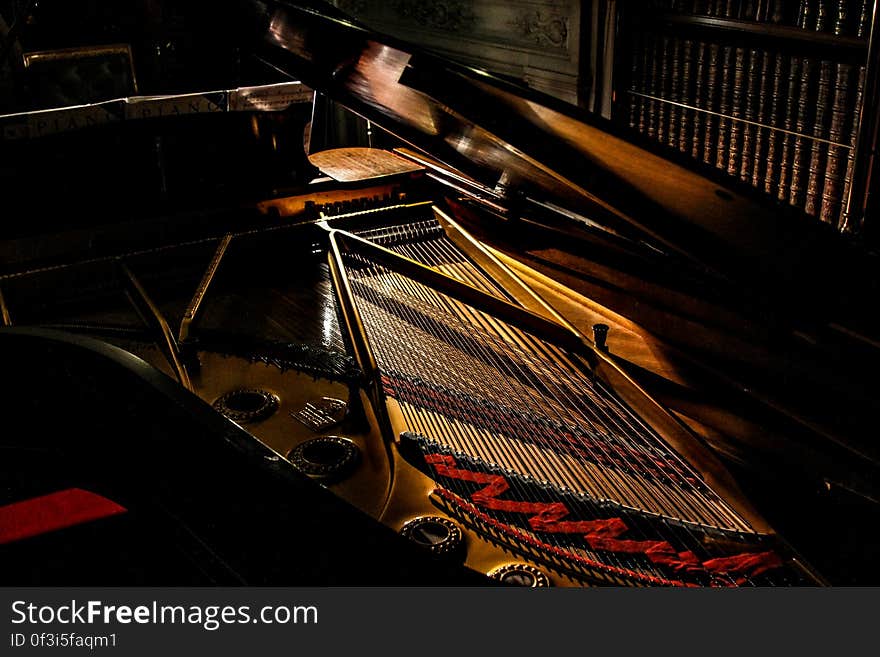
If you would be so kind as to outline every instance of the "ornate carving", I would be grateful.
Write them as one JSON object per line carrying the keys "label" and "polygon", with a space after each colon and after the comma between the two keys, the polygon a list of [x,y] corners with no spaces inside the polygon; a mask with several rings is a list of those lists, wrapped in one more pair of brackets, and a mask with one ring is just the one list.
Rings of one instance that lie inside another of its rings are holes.
{"label": "ornate carving", "polygon": [[401,20],[415,22],[421,26],[444,31],[456,32],[474,24],[476,18],[468,3],[451,0],[392,0],[391,6],[395,13]]}
{"label": "ornate carving", "polygon": [[525,11],[511,21],[510,25],[518,29],[521,36],[543,47],[563,48],[566,44],[568,35],[568,19],[562,16],[546,15],[541,10]]}

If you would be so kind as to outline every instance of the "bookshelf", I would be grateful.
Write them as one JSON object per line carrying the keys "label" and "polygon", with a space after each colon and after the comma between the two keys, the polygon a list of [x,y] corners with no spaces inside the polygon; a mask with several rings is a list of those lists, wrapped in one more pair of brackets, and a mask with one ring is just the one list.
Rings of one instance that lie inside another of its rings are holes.
{"label": "bookshelf", "polygon": [[864,118],[876,111],[865,107],[876,93],[876,71],[868,71],[872,48],[871,31],[876,0],[650,0],[619,3],[617,63],[614,84],[614,119],[625,129],[638,133],[662,150],[752,188],[784,205],[796,207],[810,220],[822,221],[845,233],[859,233],[863,227],[868,186],[870,139]]}

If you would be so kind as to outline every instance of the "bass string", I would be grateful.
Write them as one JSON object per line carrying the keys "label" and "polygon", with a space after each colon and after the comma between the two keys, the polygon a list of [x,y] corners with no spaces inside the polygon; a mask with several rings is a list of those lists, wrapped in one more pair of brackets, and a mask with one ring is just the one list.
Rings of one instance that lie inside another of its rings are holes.
{"label": "bass string", "polygon": [[417,323],[418,320],[416,319],[411,319],[412,322]]}
{"label": "bass string", "polygon": [[[646,458],[651,459],[652,455],[663,457],[674,466],[680,478],[678,484],[688,483],[688,478],[699,481],[701,477],[675,453],[660,449],[658,445],[666,446],[646,427],[636,419],[626,406],[618,402],[614,396],[605,391],[604,396],[601,392],[593,405],[567,395],[565,409],[571,409],[577,406],[582,413],[590,413],[600,424],[605,425],[595,414],[595,405],[616,430],[609,432],[613,439],[624,443],[621,447],[626,450],[644,450]],[[490,293],[499,291],[496,285],[482,274],[446,235],[435,220],[434,230],[406,231],[408,238],[397,243],[395,249],[413,259],[432,266],[459,264],[452,276]],[[710,497],[704,496],[703,491],[696,491],[700,498],[696,501],[713,522],[736,525],[745,532],[751,528],[709,488]],[[531,359],[529,350],[523,350],[521,354],[540,368],[545,375],[565,389],[576,390],[578,384],[589,389],[595,384],[575,368],[557,368],[552,372],[545,367],[543,359]],[[534,351],[555,352],[550,355],[552,360],[562,359],[561,350],[510,327],[511,331],[520,335]],[[696,510],[695,501],[673,489],[669,493],[676,502]],[[420,226],[431,225],[430,221],[423,221]]]}
{"label": "bass string", "polygon": [[[720,514],[716,513],[717,506],[714,505],[716,501],[721,501],[720,497],[715,496],[714,499],[707,500],[701,509],[708,511],[709,515],[707,524],[716,524],[727,525],[731,524],[742,531],[753,533],[750,527],[736,515],[732,513],[728,514]],[[672,496],[671,500],[674,509],[678,508],[678,504],[683,504],[694,509],[693,500],[688,497],[683,495],[679,495],[677,490],[674,487],[661,489],[663,494]],[[533,339],[529,336],[533,348],[536,344],[546,347],[550,347],[541,341]],[[629,432],[622,430],[621,432],[625,437]],[[431,241],[435,243],[443,238],[442,237]],[[519,331],[514,327],[509,328],[513,331]],[[621,436],[615,431],[614,436]],[[568,402],[574,401],[569,397]],[[569,371],[563,370],[566,375]],[[445,240],[448,244],[451,241]],[[453,244],[450,248],[455,248]],[[706,489],[713,493],[711,489]],[[622,428],[618,424],[618,428]]]}
{"label": "bass string", "polygon": [[[468,450],[467,449],[468,453],[473,453],[473,450]],[[555,501],[558,498],[550,498]],[[619,560],[613,559],[614,562],[616,560],[619,564]],[[594,514],[595,516],[595,512],[594,510]],[[528,499],[527,497],[526,499]]]}
{"label": "bass string", "polygon": [[[522,386],[517,388],[531,395],[539,408],[551,408],[557,413],[557,419],[565,422],[571,418],[564,418],[561,412],[569,401],[560,397],[557,391],[545,385],[542,392],[537,387],[527,386]],[[440,297],[450,314],[460,318],[465,322],[472,325],[481,325],[486,332],[495,329],[503,330],[502,323],[484,317],[462,304]],[[498,358],[494,364],[499,371],[506,371],[510,375],[517,377],[524,375],[522,365],[509,358]],[[624,482],[620,482],[610,477],[611,485],[619,489],[620,485],[628,489],[627,495],[630,499],[642,497],[638,491],[634,491]],[[499,353],[509,356],[509,347],[507,342],[499,335],[502,340],[494,349],[489,349],[487,353]],[[605,460],[618,461],[617,455],[606,449],[602,443],[597,444]],[[655,505],[654,511],[659,512],[663,510]],[[546,396],[547,392],[552,396],[549,400]],[[516,368],[516,373],[510,370]]]}
{"label": "bass string", "polygon": [[[420,239],[418,243],[401,244],[399,250],[408,256],[425,264],[431,265],[458,262],[464,264],[458,272],[458,279],[490,292],[489,285],[479,284],[484,282],[472,274],[477,268],[468,267],[466,258],[448,238],[444,239],[445,233],[428,239]],[[556,372],[549,371],[540,359],[528,358],[547,375],[560,384],[564,384]],[[615,439],[627,438],[630,432],[610,418],[616,431],[608,432]],[[539,344],[528,336],[522,334],[518,337],[527,341],[532,350],[545,349],[545,345]],[[668,502],[682,503],[693,508],[693,502],[673,493],[674,500],[668,500]],[[578,401],[566,393],[563,408],[570,410]],[[708,507],[709,519],[716,521],[723,520],[713,513],[714,509]],[[592,413],[592,409],[581,403],[581,410]],[[631,443],[622,447],[627,450],[632,450],[635,446]],[[668,513],[671,507],[667,503],[665,509]],[[580,418],[568,418],[576,421]],[[525,356],[529,351],[523,351]],[[590,422],[595,428],[594,422]]]}
{"label": "bass string", "polygon": [[[605,490],[609,489],[614,490],[616,489],[619,495],[620,491],[617,481],[612,479],[603,477],[604,485],[600,486]],[[691,548],[701,551],[700,541],[696,540],[697,541],[688,541],[692,543]],[[441,323],[444,325],[450,320],[446,319],[448,320]],[[412,284],[412,281],[407,281],[407,283]],[[678,543],[680,541],[673,541],[674,543]],[[515,433],[512,435],[516,435]]]}
{"label": "bass string", "polygon": [[[404,248],[404,252],[409,256],[413,257],[413,259],[417,259],[432,264],[445,261],[448,262],[452,259],[450,258],[434,258],[418,257],[419,254],[409,249]],[[438,240],[434,240],[435,242]]]}
{"label": "bass string", "polygon": [[[402,243],[400,250],[410,257],[427,265],[461,263],[462,267],[457,272],[457,278],[489,293],[497,292],[498,288],[479,272],[476,267],[468,266],[469,261],[453,242],[446,237],[444,232],[437,234],[432,234],[430,241],[420,237],[420,243],[414,245]],[[542,367],[545,375],[558,379],[558,373],[549,371],[545,366],[542,359],[532,359],[528,350],[518,350],[521,356],[528,361],[527,365]],[[533,347],[538,346],[535,341],[521,333],[520,338],[531,342]],[[588,380],[583,379],[577,383],[591,388],[593,384]],[[623,431],[623,427],[616,426],[625,435],[630,432]],[[568,399],[565,404],[567,409],[572,400]],[[563,370],[563,374],[568,376],[569,372]],[[540,345],[540,348],[545,349],[547,345]],[[409,245],[417,248],[406,249]],[[423,247],[420,252],[417,247]]]}
{"label": "bass string", "polygon": [[[422,428],[425,434],[444,438],[457,445],[461,452],[472,454],[476,452],[481,460],[488,464],[492,464],[495,445],[487,446],[484,439],[475,429],[465,424],[456,426],[451,438],[449,423],[434,421],[430,418],[424,421],[424,413],[413,413],[407,403],[401,407],[406,414],[408,423],[413,426]],[[406,359],[408,351],[404,350],[402,354],[398,353],[392,357],[385,353],[387,344],[382,340],[381,346],[377,345],[377,356],[384,361],[391,360]],[[468,496],[468,487],[465,483],[451,480],[447,487],[465,500]],[[522,499],[534,498],[534,495],[518,485],[515,479],[511,484],[512,489]],[[557,501],[546,489],[540,496],[541,501],[549,503]],[[609,561],[621,567],[633,564],[624,564],[616,555],[612,555]],[[378,328],[375,321],[368,321],[368,331]],[[390,337],[400,339],[398,331],[390,331]],[[417,400],[417,404],[420,400],[425,407],[431,405],[428,399]],[[527,461],[528,455],[524,454],[519,457]],[[468,427],[463,431],[457,429],[462,426]],[[365,315],[375,320],[368,311]],[[551,476],[545,473],[546,478]],[[595,554],[598,559],[601,555]]]}
{"label": "bass string", "polygon": [[[465,453],[483,452],[483,460],[487,463],[493,463],[491,456],[492,448],[484,445],[478,436],[476,440],[473,439],[473,430],[472,428],[469,438],[462,441]],[[401,359],[406,359],[408,353],[406,349],[392,354],[385,353],[387,346],[381,339],[381,346],[377,344],[380,359],[386,362]],[[468,498],[467,485],[453,481],[449,486],[463,498]],[[553,497],[548,489],[539,489],[541,500],[547,503],[558,502],[557,498]],[[529,493],[518,485],[515,479],[510,485],[522,499],[529,499]],[[369,317],[375,321],[367,321],[367,330],[380,328],[383,324],[379,322],[368,312],[364,315]],[[401,342],[396,326],[394,330],[389,331],[390,344],[397,344]],[[444,436],[446,432],[446,422],[443,426],[434,425],[435,432],[438,437]],[[612,553],[610,561],[620,566],[624,565],[618,556]],[[471,445],[472,441],[480,446],[475,450],[467,449],[467,445]],[[415,317],[408,318],[413,326],[418,326],[419,322]],[[654,567],[650,567],[648,572],[655,574],[661,574]],[[372,287],[363,290],[369,295],[375,292]],[[528,462],[528,456],[521,454],[521,458]],[[592,554],[601,561],[602,557],[597,553]],[[593,507],[592,512],[597,515],[598,509]],[[558,543],[554,536],[554,542],[561,547]],[[417,339],[418,335],[409,337]],[[378,307],[378,303],[374,304]]]}

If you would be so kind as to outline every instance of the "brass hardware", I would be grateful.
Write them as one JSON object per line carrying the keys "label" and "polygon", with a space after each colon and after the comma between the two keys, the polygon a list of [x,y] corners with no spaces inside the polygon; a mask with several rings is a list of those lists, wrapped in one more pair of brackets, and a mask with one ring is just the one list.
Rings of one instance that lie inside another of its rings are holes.
{"label": "brass hardware", "polygon": [[550,586],[550,581],[548,577],[544,572],[537,568],[528,564],[522,563],[515,563],[502,566],[495,569],[488,573],[489,577],[496,580],[505,585],[518,586],[529,588],[544,588]]}
{"label": "brass hardware", "polygon": [[340,423],[344,419],[348,406],[343,400],[330,397],[322,397],[309,402],[299,411],[290,413],[291,416],[315,432],[322,432]]}
{"label": "brass hardware", "polygon": [[360,450],[354,442],[347,438],[336,436],[324,436],[305,441],[295,448],[288,454],[288,458],[297,469],[310,476],[323,479],[338,479],[347,476],[355,467],[360,457]]}
{"label": "brass hardware", "polygon": [[400,531],[401,535],[438,556],[449,556],[456,552],[463,544],[463,534],[457,524],[445,518],[437,516],[424,516],[408,521]]}
{"label": "brass hardware", "polygon": [[213,402],[213,407],[229,419],[239,423],[247,423],[256,422],[266,419],[277,411],[279,404],[279,398],[273,393],[258,389],[239,389],[228,392]]}

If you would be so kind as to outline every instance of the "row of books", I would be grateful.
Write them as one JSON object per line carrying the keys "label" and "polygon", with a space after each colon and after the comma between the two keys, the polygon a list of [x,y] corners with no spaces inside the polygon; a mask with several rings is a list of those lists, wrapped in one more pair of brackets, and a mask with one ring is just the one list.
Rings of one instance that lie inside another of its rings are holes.
{"label": "row of books", "polygon": [[753,43],[741,47],[729,42],[719,43],[651,30],[635,35],[629,96],[629,126],[652,139],[721,170],[834,226],[842,225],[854,164],[855,144],[865,80],[865,67],[845,61],[834,61],[763,48]]}
{"label": "row of books", "polygon": [[653,9],[692,15],[736,19],[792,26],[844,35],[856,36],[860,28],[867,23],[873,7],[873,0],[652,0],[651,5]]}

